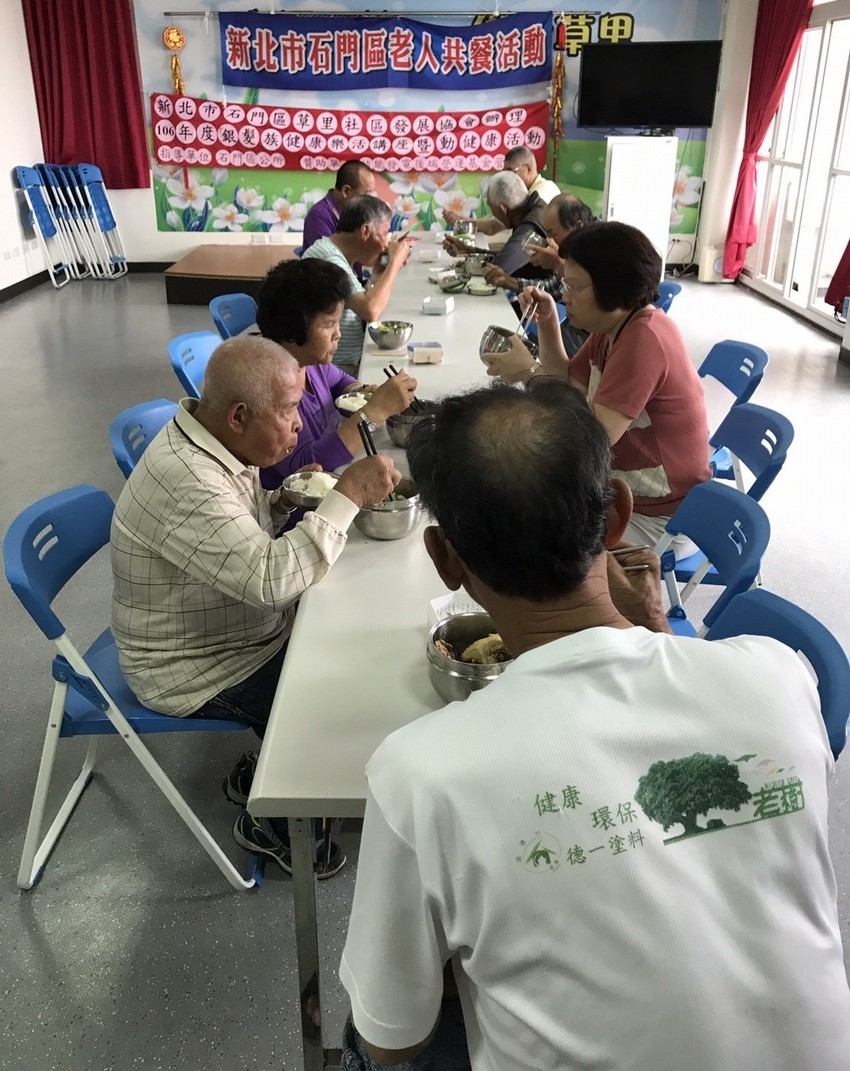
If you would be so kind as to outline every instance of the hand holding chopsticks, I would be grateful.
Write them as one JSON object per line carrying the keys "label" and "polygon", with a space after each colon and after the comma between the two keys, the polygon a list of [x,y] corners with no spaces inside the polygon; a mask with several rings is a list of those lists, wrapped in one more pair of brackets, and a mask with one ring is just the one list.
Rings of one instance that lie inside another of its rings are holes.
{"label": "hand holding chopsticks", "polygon": [[377,456],[377,451],[368,426],[364,421],[360,420],[358,423],[358,431],[367,457],[372,456]]}
{"label": "hand holding chopsticks", "polygon": [[537,308],[537,301],[533,299],[528,302],[525,308],[522,316],[517,326],[515,333],[517,337],[524,341],[528,338],[527,328],[533,318]]}
{"label": "hand holding chopsticks", "polygon": [[[414,395],[410,401],[409,406],[414,413],[420,413],[423,409],[422,402]],[[391,364],[383,369],[385,375],[390,379],[400,374],[399,370],[394,367],[395,366]]]}

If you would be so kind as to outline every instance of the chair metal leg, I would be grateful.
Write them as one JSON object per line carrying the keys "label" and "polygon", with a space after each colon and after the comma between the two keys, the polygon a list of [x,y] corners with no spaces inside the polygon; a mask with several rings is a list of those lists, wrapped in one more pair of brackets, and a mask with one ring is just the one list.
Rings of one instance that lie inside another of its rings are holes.
{"label": "chair metal leg", "polygon": [[57,682],[54,689],[47,731],[45,737],[24,843],[17,881],[18,888],[30,890],[39,880],[42,870],[78,801],[91,779],[97,753],[97,738],[92,736],[80,773],[74,781],[43,839],[39,841],[62,724],[62,719],[67,692],[67,684]]}
{"label": "chair metal leg", "polygon": [[293,892],[302,1030],[303,1062],[304,1071],[324,1071],[324,1056],[322,1038],[319,973],[318,943],[313,855],[314,839],[312,818],[290,818],[289,825],[292,865]]}
{"label": "chair metal leg", "polygon": [[116,722],[115,714],[125,726],[125,731],[117,726],[125,742],[185,823],[189,829],[234,889],[248,889],[254,887],[256,883],[254,879],[244,879],[220,846],[197,816],[142,742],[140,738],[129,726],[121,713],[114,705],[110,704],[110,719]]}
{"label": "chair metal leg", "polygon": [[[118,733],[185,823],[233,888],[246,889],[254,887],[254,879],[245,880],[164,772],[120,710],[95,678],[93,682],[106,702],[106,712]],[[89,677],[90,671],[76,649],[63,634],[55,639],[56,646],[74,670],[82,676]]]}

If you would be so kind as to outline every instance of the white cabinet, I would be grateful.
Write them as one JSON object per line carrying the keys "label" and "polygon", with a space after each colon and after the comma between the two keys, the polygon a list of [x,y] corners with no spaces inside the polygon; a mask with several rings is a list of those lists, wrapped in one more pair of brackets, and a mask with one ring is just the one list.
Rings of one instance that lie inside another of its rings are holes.
{"label": "white cabinet", "polygon": [[671,209],[676,167],[677,138],[664,136],[612,136],[607,139],[607,145],[603,218],[607,221],[615,220],[637,227],[648,237],[662,258],[662,275],[668,250]]}

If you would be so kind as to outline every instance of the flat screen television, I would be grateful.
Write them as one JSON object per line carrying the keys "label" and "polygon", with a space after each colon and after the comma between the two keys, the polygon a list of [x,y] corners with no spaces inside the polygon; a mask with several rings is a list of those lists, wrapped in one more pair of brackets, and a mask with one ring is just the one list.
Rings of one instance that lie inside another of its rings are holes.
{"label": "flat screen television", "polygon": [[586,44],[581,51],[577,117],[578,126],[596,128],[643,127],[666,130],[678,127],[708,127],[712,124],[722,42],[715,40],[695,41],[600,44]]}

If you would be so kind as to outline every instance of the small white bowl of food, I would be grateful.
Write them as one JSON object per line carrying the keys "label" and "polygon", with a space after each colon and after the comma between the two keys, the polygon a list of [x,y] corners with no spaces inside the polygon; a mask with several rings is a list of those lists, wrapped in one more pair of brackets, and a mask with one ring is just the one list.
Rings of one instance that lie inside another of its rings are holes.
{"label": "small white bowl of food", "polygon": [[335,402],[336,407],[345,415],[348,416],[359,411],[368,402],[371,397],[371,393],[364,391],[351,391],[338,396]]}

